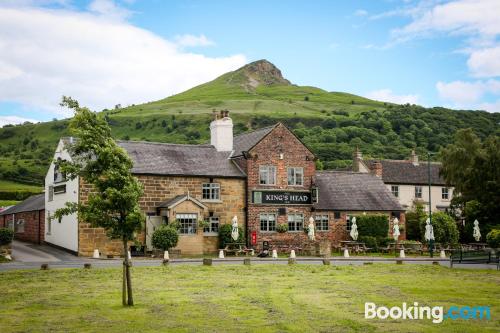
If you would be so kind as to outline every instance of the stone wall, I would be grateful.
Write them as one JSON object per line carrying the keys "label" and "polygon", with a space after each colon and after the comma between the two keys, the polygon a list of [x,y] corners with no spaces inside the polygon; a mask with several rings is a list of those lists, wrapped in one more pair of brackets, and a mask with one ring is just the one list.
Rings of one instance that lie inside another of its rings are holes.
{"label": "stone wall", "polygon": [[[144,175],[136,175],[144,188],[144,193],[139,202],[140,208],[145,214],[150,213],[157,214],[156,208],[160,203],[179,195],[187,194],[203,202],[208,208],[205,218],[210,213],[219,217],[220,225],[230,223],[233,216],[237,215],[240,227],[245,228],[245,180],[237,178],[213,178],[212,182],[219,183],[221,190],[221,201],[202,201],[202,184],[212,181],[207,177],[191,177]],[[79,254],[83,256],[91,256],[94,249],[98,249],[105,254],[119,255],[123,252],[121,243],[107,239],[103,228],[93,228],[89,225],[80,221],[79,234]],[[201,254],[200,250],[204,252],[215,252],[218,248],[217,237],[205,236],[201,232],[193,243],[182,238],[191,236],[182,236],[178,248],[184,253],[193,254]],[[80,187],[80,202],[86,201],[91,190],[90,186],[81,182]],[[139,239],[144,242],[145,234],[144,229]],[[202,241],[202,247],[197,246]]]}
{"label": "stone wall", "polygon": [[[15,221],[24,220],[24,231],[20,232],[16,230],[14,237],[15,239],[32,243],[43,243],[45,231],[44,232],[45,224],[45,212],[43,209],[42,211],[38,211],[22,212],[14,214]],[[8,214],[1,217],[2,222],[0,227],[7,227],[12,220],[12,214]]]}

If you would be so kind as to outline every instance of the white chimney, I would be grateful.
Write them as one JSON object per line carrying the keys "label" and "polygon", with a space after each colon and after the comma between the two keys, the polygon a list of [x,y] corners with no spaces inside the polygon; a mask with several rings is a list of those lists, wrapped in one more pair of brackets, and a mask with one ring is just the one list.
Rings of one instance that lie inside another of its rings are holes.
{"label": "white chimney", "polygon": [[229,115],[229,111],[225,110],[221,110],[219,116],[214,112],[215,118],[210,124],[211,140],[211,144],[215,147],[217,151],[226,151],[228,152],[233,150],[233,123]]}
{"label": "white chimney", "polygon": [[415,150],[412,150],[411,153],[410,160],[414,166],[418,166],[419,164],[418,156],[415,152]]}

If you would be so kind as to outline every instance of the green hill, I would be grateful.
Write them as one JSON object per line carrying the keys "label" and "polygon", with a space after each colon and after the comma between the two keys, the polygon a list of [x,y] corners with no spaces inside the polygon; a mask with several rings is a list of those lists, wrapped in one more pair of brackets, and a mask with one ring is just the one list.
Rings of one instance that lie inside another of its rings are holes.
{"label": "green hill", "polygon": [[[381,102],[342,92],[329,92],[318,88],[294,85],[283,77],[280,70],[266,60],[260,60],[179,94],[157,101],[102,112],[110,125],[116,138],[123,139],[181,143],[202,143],[209,139],[209,124],[213,109],[228,109],[235,124],[235,134],[269,125],[281,121],[290,126],[317,155],[325,168],[337,168],[349,165],[353,148],[358,145],[366,156],[389,158],[406,158],[414,146],[420,155],[429,150],[435,152],[450,142],[457,129],[471,127],[481,138],[494,133],[499,134],[500,114],[489,113],[482,111],[460,111],[441,108],[425,108],[414,105],[399,105]],[[18,183],[41,186],[48,166],[59,137],[68,135],[67,127],[68,119],[43,123],[6,126],[0,129],[0,178]],[[0,182],[0,193],[5,190]]]}

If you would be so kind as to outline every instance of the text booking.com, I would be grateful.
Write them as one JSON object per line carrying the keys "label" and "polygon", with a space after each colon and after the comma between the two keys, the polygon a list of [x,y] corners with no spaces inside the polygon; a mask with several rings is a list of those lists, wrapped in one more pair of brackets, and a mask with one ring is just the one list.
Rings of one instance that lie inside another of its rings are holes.
{"label": "text booking.com", "polygon": [[394,319],[417,320],[429,319],[434,323],[440,323],[446,319],[450,319],[454,320],[459,319],[469,320],[474,319],[482,319],[491,320],[490,306],[451,306],[446,312],[443,306],[438,306],[432,307],[419,305],[417,301],[412,304],[410,304],[403,302],[401,306],[385,307],[387,306],[378,306],[374,303],[370,302],[365,302],[365,319]]}

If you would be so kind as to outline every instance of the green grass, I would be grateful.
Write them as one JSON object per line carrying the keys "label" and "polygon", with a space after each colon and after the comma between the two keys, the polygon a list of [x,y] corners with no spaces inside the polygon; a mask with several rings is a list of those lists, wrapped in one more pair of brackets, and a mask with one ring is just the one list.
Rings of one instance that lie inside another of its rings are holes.
{"label": "green grass", "polygon": [[21,201],[11,200],[0,200],[0,207],[3,207],[15,205]]}
{"label": "green grass", "polygon": [[[67,269],[43,271],[15,271],[2,273],[0,281],[0,329],[1,333],[16,332],[258,332],[437,332],[497,332],[500,326],[499,311],[500,274],[495,271],[449,269],[437,266],[376,264],[365,266],[254,265],[250,266],[179,266],[144,268],[133,268],[136,307],[126,308],[121,307],[121,269]],[[491,307],[492,320],[447,320],[440,324],[434,324],[429,320],[364,320],[364,302],[372,302],[389,307],[415,301],[422,305],[445,306],[485,305]]]}
{"label": "green grass", "polygon": [[23,191],[38,192],[42,192],[43,188],[41,186],[29,185],[0,179],[0,191],[2,192],[15,191]]}

